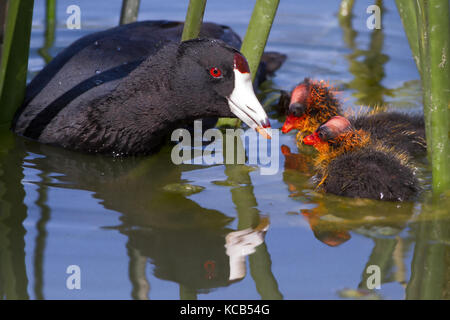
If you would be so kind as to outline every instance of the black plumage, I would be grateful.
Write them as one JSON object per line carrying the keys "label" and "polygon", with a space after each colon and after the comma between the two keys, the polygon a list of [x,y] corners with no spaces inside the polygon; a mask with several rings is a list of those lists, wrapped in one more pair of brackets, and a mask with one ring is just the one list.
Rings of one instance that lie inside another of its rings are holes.
{"label": "black plumage", "polygon": [[401,163],[395,154],[379,150],[371,145],[353,151],[344,153],[331,160],[326,171],[328,175],[322,186],[325,192],[348,197],[352,197],[369,198],[390,201],[401,201],[414,199],[418,191],[417,180],[411,168]]}
{"label": "black plumage", "polygon": [[[184,23],[169,21],[145,21],[125,25],[88,35],[76,41],[53,59],[28,85],[24,102],[14,119],[12,129],[18,134],[45,143],[79,151],[120,155],[145,154],[153,152],[173,128],[188,125],[194,119],[210,117],[234,117],[225,98],[233,91],[233,57],[241,43],[240,37],[227,27],[211,23],[203,23],[200,35],[221,39],[231,46],[219,40],[194,40],[179,44]],[[267,58],[269,62],[261,74],[263,78],[281,65],[286,56],[273,53]],[[223,76],[219,79],[213,79],[205,71],[212,66],[222,67]]]}
{"label": "black plumage", "polygon": [[[204,117],[215,116],[232,117],[225,96],[233,91],[233,56],[237,51],[218,40],[191,40],[178,45],[170,43],[143,61],[126,76],[109,82],[102,86],[94,86],[69,102],[61,108],[58,104],[42,105],[33,101],[27,106],[16,122],[15,131],[44,143],[84,152],[106,153],[118,155],[145,154],[151,152],[161,144],[163,138],[172,130],[183,123]],[[211,65],[220,66],[224,71],[224,81],[215,81],[204,71]]]}
{"label": "black plumage", "polygon": [[409,163],[410,159],[408,155],[373,139],[370,133],[361,129],[356,129],[345,117],[335,116],[322,125],[311,135],[304,138],[303,142],[316,148],[319,153],[315,161],[317,187],[321,188],[326,192],[341,196],[367,198],[389,201],[396,201],[413,200],[419,191],[418,182],[413,169]]}
{"label": "black plumage", "polygon": [[356,129],[362,129],[370,133],[372,138],[376,140],[381,141],[386,145],[407,153],[412,155],[416,155],[426,153],[425,127],[423,115],[414,115],[397,112],[383,112],[373,114],[361,115],[349,118],[349,120]]}

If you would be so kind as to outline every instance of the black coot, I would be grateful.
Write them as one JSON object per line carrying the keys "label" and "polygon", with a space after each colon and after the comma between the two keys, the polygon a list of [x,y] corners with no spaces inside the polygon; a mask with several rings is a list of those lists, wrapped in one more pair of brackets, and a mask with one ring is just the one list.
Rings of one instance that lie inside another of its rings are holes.
{"label": "black coot", "polygon": [[[22,108],[17,112],[12,129],[19,134],[41,142],[81,151],[125,155],[150,153],[161,143],[163,138],[175,127],[197,118],[224,116],[237,116],[250,126],[260,129],[269,126],[266,114],[254,95],[246,61],[238,51],[219,40],[206,39],[189,41],[179,44],[178,40],[182,29],[182,23],[162,21],[145,21],[122,26],[89,35],[75,42],[63,51],[36,76],[27,88],[26,97]],[[240,39],[228,27],[205,23],[201,33],[224,39],[234,46],[240,46]]]}

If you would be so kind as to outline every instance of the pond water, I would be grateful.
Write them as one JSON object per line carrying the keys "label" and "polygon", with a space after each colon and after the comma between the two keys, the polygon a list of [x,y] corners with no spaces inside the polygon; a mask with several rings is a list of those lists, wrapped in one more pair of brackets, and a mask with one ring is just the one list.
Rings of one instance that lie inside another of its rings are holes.
{"label": "pond water", "polygon": [[[417,201],[396,203],[336,197],[315,192],[309,180],[313,173],[307,168],[314,154],[307,148],[298,149],[294,134],[280,135],[279,142],[292,152],[286,157],[278,151],[279,170],[274,175],[263,175],[256,165],[174,165],[170,159],[172,145],[168,145],[157,154],[149,157],[121,158],[81,154],[28,141],[4,130],[0,138],[0,297],[12,299],[265,299],[385,299],[450,298],[450,196],[433,198],[430,192],[430,172],[426,159],[416,159],[415,163],[423,192]],[[308,1],[283,0],[280,4],[266,50],[283,52],[289,57],[273,79],[262,86],[259,96],[266,106],[273,128],[281,128],[284,119],[275,111],[278,89],[290,90],[306,76],[328,80],[341,89],[345,106],[358,108],[362,105],[380,105],[409,112],[422,112],[419,77],[394,2],[383,1],[382,29],[368,30],[366,9],[373,1],[356,1],[353,19],[338,23],[338,1]],[[45,65],[45,57],[55,55],[75,40],[87,34],[118,25],[121,1],[59,0],[57,4],[57,24],[54,42],[45,44],[45,1],[35,1],[29,68],[29,80]],[[254,1],[208,1],[204,20],[230,25],[239,35],[244,36]],[[159,1],[142,1],[138,20],[184,20],[188,1],[166,0],[162,8]],[[75,3],[81,7],[81,30],[67,30],[65,23],[67,18],[66,7]],[[67,267],[77,265],[81,274],[81,289],[71,289],[66,284],[72,273]],[[378,289],[372,289],[377,274],[381,282]]]}

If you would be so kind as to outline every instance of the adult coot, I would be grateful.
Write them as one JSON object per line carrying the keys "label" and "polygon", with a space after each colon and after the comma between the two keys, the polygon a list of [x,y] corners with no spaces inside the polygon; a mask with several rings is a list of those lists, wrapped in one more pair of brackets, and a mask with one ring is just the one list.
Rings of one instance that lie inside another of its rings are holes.
{"label": "adult coot", "polygon": [[[299,129],[297,139],[300,143],[305,136],[313,132],[323,123],[330,119],[331,117],[343,114],[341,104],[335,93],[335,90],[323,81],[314,81],[307,78],[294,88],[291,95],[287,118],[282,128],[282,132],[286,133],[294,129]],[[398,112],[374,112],[360,115],[348,118],[349,120],[356,129],[362,129],[370,133],[373,139],[382,141],[386,145],[411,154],[418,154],[425,153],[426,147],[424,120],[422,115],[410,115]]]}
{"label": "adult coot", "polygon": [[[24,103],[14,119],[13,130],[19,134],[41,142],[87,152],[109,153],[117,155],[145,154],[152,152],[172,129],[197,118],[237,116],[251,127],[263,132],[269,125],[268,118],[254,94],[246,60],[238,51],[219,40],[207,39],[187,41],[181,44],[175,40],[182,27],[179,23],[159,21],[134,23],[89,35],[75,42],[62,52],[35,77],[28,87]],[[206,24],[206,33],[216,35],[235,45],[239,43],[233,32],[225,27]]]}

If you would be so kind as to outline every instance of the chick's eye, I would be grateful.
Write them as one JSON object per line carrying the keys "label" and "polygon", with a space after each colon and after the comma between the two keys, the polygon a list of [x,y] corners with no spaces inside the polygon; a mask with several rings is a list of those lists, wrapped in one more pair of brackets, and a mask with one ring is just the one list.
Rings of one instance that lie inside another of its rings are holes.
{"label": "chick's eye", "polygon": [[306,113],[306,109],[304,105],[297,104],[293,110],[293,114],[297,117],[301,117],[302,116]]}
{"label": "chick's eye", "polygon": [[222,73],[220,69],[216,67],[212,67],[209,72],[210,72],[210,75],[215,78],[220,78],[222,75]]}
{"label": "chick's eye", "polygon": [[327,141],[329,137],[328,136],[327,132],[326,127],[320,127],[317,132],[319,138],[324,141]]}

